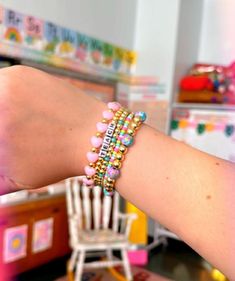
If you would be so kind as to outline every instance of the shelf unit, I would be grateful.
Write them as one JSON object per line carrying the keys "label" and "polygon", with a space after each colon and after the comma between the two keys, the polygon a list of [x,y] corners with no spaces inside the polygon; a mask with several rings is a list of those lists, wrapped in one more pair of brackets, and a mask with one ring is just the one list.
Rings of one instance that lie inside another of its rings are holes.
{"label": "shelf unit", "polygon": [[235,105],[221,104],[211,104],[193,103],[173,103],[172,106],[173,109],[177,108],[182,109],[191,109],[204,110],[208,110],[225,111],[235,111]]}

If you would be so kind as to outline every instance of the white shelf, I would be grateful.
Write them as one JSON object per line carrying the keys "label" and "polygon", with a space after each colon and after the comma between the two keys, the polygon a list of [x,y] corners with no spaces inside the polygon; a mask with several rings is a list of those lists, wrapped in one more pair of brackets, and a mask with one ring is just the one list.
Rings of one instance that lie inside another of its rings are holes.
{"label": "white shelf", "polygon": [[206,110],[212,110],[231,111],[235,111],[235,105],[221,104],[212,104],[194,103],[173,103],[173,108],[185,109],[189,109]]}

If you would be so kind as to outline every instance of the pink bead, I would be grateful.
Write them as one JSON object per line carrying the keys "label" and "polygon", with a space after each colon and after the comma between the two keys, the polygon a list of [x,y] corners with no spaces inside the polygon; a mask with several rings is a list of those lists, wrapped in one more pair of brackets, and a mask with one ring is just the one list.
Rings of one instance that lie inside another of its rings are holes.
{"label": "pink bead", "polygon": [[106,132],[108,125],[104,123],[100,122],[99,121],[96,125],[98,132],[102,133]]}
{"label": "pink bead", "polygon": [[91,179],[83,178],[83,182],[85,185],[90,186],[94,184],[94,181]]}
{"label": "pink bead", "polygon": [[99,137],[93,136],[91,139],[91,143],[93,147],[97,148],[101,146],[102,145],[103,139]]}
{"label": "pink bead", "polygon": [[98,154],[94,152],[88,152],[87,154],[87,158],[90,163],[95,163],[98,159]]}
{"label": "pink bead", "polygon": [[106,110],[107,111],[103,111],[103,117],[106,119],[110,120],[114,117],[114,113],[110,111]]}
{"label": "pink bead", "polygon": [[87,166],[85,166],[85,172],[87,176],[93,176],[96,172],[96,171],[93,167]]}
{"label": "pink bead", "polygon": [[117,102],[109,102],[108,104],[108,108],[113,110],[116,111],[120,109],[121,105]]}
{"label": "pink bead", "polygon": [[112,179],[117,179],[119,177],[120,173],[120,171],[119,170],[112,167],[108,167],[110,168],[107,168],[107,172],[108,176]]}

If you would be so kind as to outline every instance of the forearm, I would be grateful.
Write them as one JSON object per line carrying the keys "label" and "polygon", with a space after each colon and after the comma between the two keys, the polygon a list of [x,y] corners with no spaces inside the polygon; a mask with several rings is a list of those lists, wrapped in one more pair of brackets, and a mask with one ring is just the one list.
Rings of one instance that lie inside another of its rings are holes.
{"label": "forearm", "polygon": [[146,126],[140,130],[136,137],[136,141],[134,146],[129,151],[123,165],[121,178],[117,181],[117,189],[125,198],[143,210],[153,218],[157,220],[181,237],[188,244],[213,264],[234,278],[235,242],[234,244],[235,230],[235,219],[234,204],[235,192],[233,187],[235,180],[235,170],[234,165],[220,159],[210,156],[163,135]]}

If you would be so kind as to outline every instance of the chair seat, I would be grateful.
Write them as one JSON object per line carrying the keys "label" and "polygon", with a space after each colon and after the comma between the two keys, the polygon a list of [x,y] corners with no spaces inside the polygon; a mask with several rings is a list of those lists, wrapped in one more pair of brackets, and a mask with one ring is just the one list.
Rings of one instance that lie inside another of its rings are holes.
{"label": "chair seat", "polygon": [[95,243],[95,244],[100,243],[114,243],[127,242],[126,236],[122,234],[114,232],[113,230],[109,229],[102,229],[98,230],[83,230],[79,232],[79,237],[80,243],[92,244]]}

